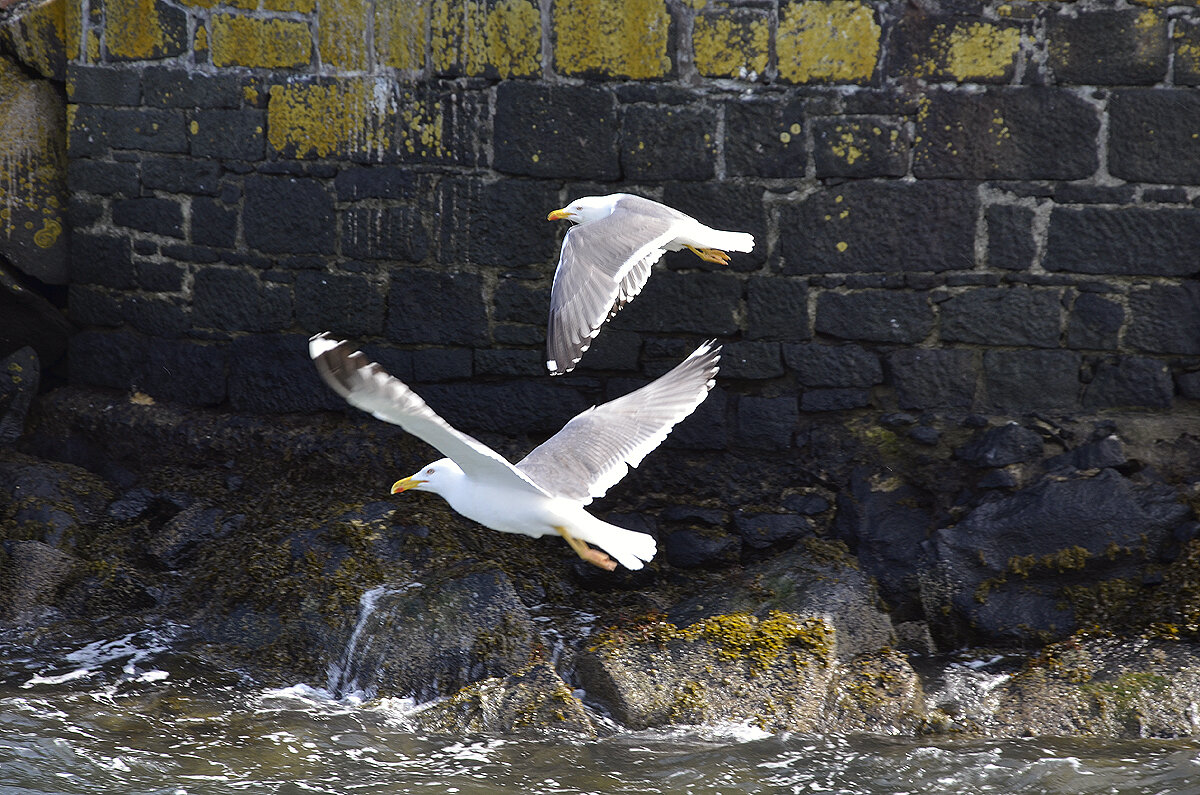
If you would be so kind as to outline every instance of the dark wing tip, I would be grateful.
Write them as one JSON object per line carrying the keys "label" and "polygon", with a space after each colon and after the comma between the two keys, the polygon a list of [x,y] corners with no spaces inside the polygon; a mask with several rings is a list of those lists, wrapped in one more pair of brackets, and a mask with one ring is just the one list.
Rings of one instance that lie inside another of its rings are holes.
{"label": "dark wing tip", "polygon": [[361,352],[354,351],[348,342],[337,340],[330,336],[328,332],[323,332],[310,338],[309,343],[309,353],[319,374],[328,386],[344,398],[348,397],[354,384],[353,377],[358,370],[369,364]]}

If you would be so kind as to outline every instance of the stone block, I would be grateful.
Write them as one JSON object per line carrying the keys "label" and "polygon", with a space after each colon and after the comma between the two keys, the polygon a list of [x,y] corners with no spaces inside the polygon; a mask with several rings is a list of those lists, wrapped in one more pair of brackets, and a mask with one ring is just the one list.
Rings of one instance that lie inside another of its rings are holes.
{"label": "stone block", "polygon": [[813,193],[801,201],[780,206],[778,251],[784,274],[937,271],[973,268],[976,207],[978,203],[974,187],[954,182],[920,181],[913,183],[848,183]]}
{"label": "stone block", "polygon": [[978,366],[974,351],[951,348],[909,348],[887,354],[888,377],[896,391],[896,402],[902,409],[970,408],[975,401],[975,383],[978,376]]}
{"label": "stone block", "polygon": [[228,13],[216,13],[211,16],[209,31],[209,47],[213,65],[220,67],[291,68],[308,66],[311,62],[314,48],[309,22],[302,20],[252,17]]}
{"label": "stone block", "polygon": [[1075,14],[1052,14],[1045,17],[1048,60],[1048,65],[1056,81],[1063,84],[1106,85],[1147,85],[1160,82],[1166,77],[1169,51],[1168,17],[1161,9],[1130,8],[1118,10],[1099,9],[1082,11]]}
{"label": "stone block", "polygon": [[620,115],[620,162],[623,178],[636,181],[692,180],[713,179],[715,169],[717,120],[715,112],[701,108],[663,107],[637,105],[624,108]]}
{"label": "stone block", "polygon": [[1036,251],[1032,228],[1034,214],[1032,210],[1026,207],[1007,205],[991,205],[986,208],[985,213],[987,224],[987,254],[989,266],[1006,270],[1026,271],[1032,266]]}
{"label": "stone block", "polygon": [[184,116],[181,111],[171,110],[133,109],[80,105],[72,116],[69,134],[69,146],[72,157],[102,156],[111,148],[150,152],[186,153],[187,141]]}
{"label": "stone block", "polygon": [[736,444],[752,448],[771,450],[783,450],[791,447],[792,439],[799,417],[799,409],[795,396],[770,397],[740,396],[737,406]]}
{"label": "stone block", "polygon": [[336,230],[333,197],[324,185],[315,180],[273,176],[253,176],[245,178],[245,201],[243,215],[244,234],[247,245],[266,253],[334,254]]}
{"label": "stone block", "polygon": [[457,271],[441,271],[412,268],[392,270],[385,335],[392,341],[398,343],[427,343],[482,346],[488,343],[487,314],[483,296],[483,283],[480,275]]}
{"label": "stone block", "polygon": [[944,342],[962,342],[986,345],[1002,345],[1048,347],[1058,347],[1060,334],[1061,290],[1042,290],[1020,287],[975,289],[954,295],[940,304],[940,336]]}
{"label": "stone block", "polygon": [[[465,75],[504,79],[511,77],[532,77],[541,75],[542,19],[538,4],[532,0],[486,0],[479,2],[450,1],[436,7],[431,20],[432,66],[436,73],[451,76]],[[390,52],[404,52],[400,42],[394,38]],[[420,40],[424,38],[423,20],[419,28],[413,32]]]}
{"label": "stone block", "polygon": [[745,544],[755,549],[765,549],[777,544],[788,544],[802,538],[816,535],[811,518],[790,513],[778,514],[752,513],[739,511],[734,518],[734,528]]}
{"label": "stone block", "polygon": [[1118,344],[1120,331],[1125,319],[1125,310],[1119,303],[1102,297],[1093,293],[1081,293],[1074,302],[1069,316],[1067,332],[1067,346],[1073,349],[1115,349]]}
{"label": "stone block", "polygon": [[1128,304],[1131,317],[1125,338],[1127,344],[1139,350],[1156,353],[1200,355],[1200,284],[1193,280],[1176,285],[1161,284],[1131,291]]}
{"label": "stone block", "polygon": [[804,145],[803,126],[805,121],[803,101],[764,97],[741,98],[726,103],[724,108],[725,122],[724,152],[727,174],[731,176],[746,176],[770,178],[802,177],[805,173],[807,158]]}
{"label": "stone block", "polygon": [[71,284],[68,291],[68,315],[71,321],[78,326],[119,326],[124,322],[121,310],[121,303],[115,295],[105,290],[78,284]]}
{"label": "stone block", "polygon": [[1115,92],[1109,102],[1109,171],[1115,176],[1135,182],[1200,184],[1200,139],[1194,134],[1200,126],[1200,98],[1193,89],[1130,89]]}
{"label": "stone block", "polygon": [[736,314],[741,301],[742,285],[740,280],[731,275],[715,273],[677,273],[670,270],[654,273],[637,299],[628,304],[612,322],[615,327],[653,333],[696,333],[711,337],[732,334],[737,330]]}
{"label": "stone block", "polygon": [[550,434],[557,432],[570,418],[593,405],[593,400],[561,379],[540,378],[494,383],[470,381],[451,384],[436,384],[423,387],[421,394],[428,404],[453,426],[467,433],[489,432],[510,435],[516,430],[529,433]]}
{"label": "stone block", "polygon": [[497,89],[494,123],[494,167],[501,172],[538,177],[588,179],[611,181],[620,177],[620,161],[618,153],[618,122],[614,98],[609,91],[588,86],[554,86],[513,81],[501,83]]}
{"label": "stone block", "polygon": [[898,292],[883,290],[867,290],[851,293],[825,292],[818,296],[815,325],[817,333],[843,339],[883,342],[916,343],[923,341],[933,329],[934,317],[928,296],[922,293]]}
{"label": "stone block", "polygon": [[808,308],[808,288],[803,282],[764,277],[751,277],[747,283],[746,324],[745,336],[749,339],[772,339],[786,341],[802,341],[810,338]]}
{"label": "stone block", "polygon": [[623,4],[592,3],[587,0],[555,0],[550,8],[553,40],[554,69],[558,74],[576,77],[623,78],[638,80],[666,77],[672,70],[674,32],[669,8],[662,3],[651,0],[632,0]]}
{"label": "stone block", "polygon": [[221,169],[217,163],[189,158],[146,156],[141,161],[141,185],[147,189],[195,195],[217,195],[221,189],[220,183]]}
{"label": "stone block", "polygon": [[382,290],[362,276],[353,274],[333,274],[325,272],[306,271],[297,274],[294,287],[296,321],[304,332],[312,334],[327,330],[344,337],[376,336],[382,332],[385,310]]}
{"label": "stone block", "polygon": [[408,166],[383,165],[351,165],[337,172],[334,183],[338,201],[356,201],[366,199],[389,199],[407,201],[414,201],[426,195],[431,189],[430,181],[415,173]]}
{"label": "stone block", "polygon": [[991,21],[960,14],[902,14],[889,38],[888,76],[899,80],[916,78],[932,83],[956,82],[963,83],[1010,83],[1014,76],[1021,48],[1022,23],[1007,20]]}
{"label": "stone block", "polygon": [[128,238],[77,232],[71,236],[71,283],[92,284],[121,289],[130,289],[135,286],[131,247]]}
{"label": "stone block", "polygon": [[1049,271],[1130,276],[1187,276],[1196,273],[1196,263],[1192,250],[1194,242],[1200,238],[1200,209],[1152,209],[1137,207],[1091,207],[1075,208],[1055,207],[1051,212],[1043,266]]}
{"label": "stone block", "polygon": [[539,350],[482,349],[475,352],[474,363],[474,371],[478,375],[519,376],[540,377],[544,371],[544,355]]}
{"label": "stone block", "polygon": [[180,292],[183,288],[183,284],[186,273],[186,267],[173,262],[142,261],[135,264],[137,283],[142,289],[153,292]]}
{"label": "stone block", "polygon": [[205,109],[193,114],[189,137],[192,155],[196,157],[256,161],[262,160],[265,152],[265,113],[256,109]]}
{"label": "stone block", "polygon": [[187,29],[188,17],[185,11],[160,0],[106,0],[103,6],[105,52],[111,61],[132,61],[155,60],[178,56],[186,52],[188,45]]}
{"label": "stone block", "polygon": [[780,4],[776,38],[777,66],[781,80],[792,83],[870,83],[874,77],[880,50],[882,28],[872,7],[856,0],[835,0],[831,3],[812,0],[789,0]]}
{"label": "stone block", "polygon": [[698,267],[709,270],[755,271],[767,260],[767,227],[762,188],[754,185],[737,185],[724,182],[676,182],[667,184],[663,193],[663,203],[688,214],[707,226],[717,229],[750,233],[754,238],[754,250],[750,252],[730,252],[732,260],[728,266],[720,266],[700,260],[685,250],[676,255],[668,254],[665,259],[668,265],[681,264],[685,267]]}
{"label": "stone block", "polygon": [[717,528],[689,528],[672,531],[667,537],[664,546],[664,556],[671,566],[683,569],[691,569],[709,567],[726,567],[738,560],[741,550],[741,539]]}
{"label": "stone block", "polygon": [[1002,412],[1047,411],[1070,411],[1078,408],[1080,389],[1079,372],[1082,358],[1076,352],[1059,350],[1017,350],[1013,351],[985,350],[983,360],[985,403],[990,409]]}
{"label": "stone block", "polygon": [[1129,408],[1145,408],[1170,409],[1175,387],[1166,363],[1158,359],[1136,356],[1123,356],[1112,360],[1101,361],[1096,365],[1091,382],[1086,386],[1083,397],[1083,406],[1088,409]]}
{"label": "stone block", "polygon": [[[213,108],[241,108],[246,98],[246,90],[250,83],[244,78],[230,72],[213,75],[207,75],[173,67],[149,67],[139,71],[146,105],[152,107],[196,109]],[[134,101],[113,104],[138,104]]]}
{"label": "stone block", "polygon": [[192,324],[197,328],[208,328],[223,331],[277,331],[290,325],[292,310],[290,292],[285,286],[263,284],[254,274],[243,270],[220,268],[205,268],[195,273],[193,287]]}
{"label": "stone block", "polygon": [[470,262],[505,267],[546,264],[557,260],[556,226],[546,221],[547,213],[560,206],[557,190],[553,184],[525,180],[488,183],[470,182],[467,194],[455,196],[455,216],[443,215],[442,238],[452,237],[465,238],[466,257]]}
{"label": "stone block", "polygon": [[784,371],[779,342],[736,341],[723,344],[721,352],[720,371],[721,377],[737,379],[767,379],[782,376]]}
{"label": "stone block", "polygon": [[1200,20],[1189,19],[1181,17],[1175,20],[1173,76],[1175,84],[1179,86],[1200,86]]}
{"label": "stone block", "polygon": [[1001,426],[993,427],[979,433],[966,443],[954,451],[958,458],[979,468],[1002,467],[1012,464],[1039,460],[1043,454],[1044,446],[1043,440],[1037,432],[1023,427],[1015,422],[1008,422]]}
{"label": "stone block", "polygon": [[526,280],[502,277],[497,284],[493,301],[493,318],[498,321],[508,321],[532,324],[546,324],[550,299],[550,291],[548,287],[539,286]]}
{"label": "stone block", "polygon": [[406,207],[353,207],[342,212],[342,254],[355,258],[396,260],[416,263],[426,258],[429,251],[429,238],[420,215],[416,210]]}
{"label": "stone block", "polygon": [[67,173],[67,183],[71,191],[80,191],[102,195],[122,195],[134,198],[139,195],[140,189],[138,167],[136,163],[109,162],[86,159],[77,159],[69,161]]}
{"label": "stone block", "polygon": [[1176,379],[1178,386],[1180,395],[1185,398],[1192,400],[1200,400],[1200,371],[1180,373]]}
{"label": "stone block", "polygon": [[18,61],[33,74],[60,84],[66,79],[69,47],[74,46],[77,51],[78,43],[74,36],[69,34],[65,22],[66,13],[62,3],[46,2],[34,4],[24,4],[18,9],[12,1],[5,6],[10,7],[0,25],[0,51],[4,51],[12,59]]}
{"label": "stone block", "polygon": [[808,412],[841,411],[865,407],[871,405],[870,391],[865,389],[839,388],[821,388],[817,389],[807,389],[801,394],[800,405],[801,411]]}
{"label": "stone block", "polygon": [[237,337],[230,344],[228,354],[228,394],[230,407],[235,411],[256,413],[311,412],[317,410],[344,410],[345,402],[322,382],[308,355],[308,338],[303,334],[257,334]]}
{"label": "stone block", "polygon": [[[635,371],[639,369],[642,338],[638,333],[607,328],[596,337],[579,366],[580,370],[585,372],[608,371]],[[545,343],[544,330],[538,337],[535,344]],[[544,326],[544,319],[542,325],[532,327],[542,330]],[[711,394],[706,402],[712,401]]]}
{"label": "stone block", "polygon": [[903,176],[908,172],[910,143],[903,123],[885,118],[843,118],[819,118],[813,121],[814,159],[817,177],[839,177],[858,178]]}
{"label": "stone block", "polygon": [[137,70],[115,68],[111,66],[71,64],[67,68],[66,92],[70,102],[82,105],[114,105],[137,106],[141,100],[141,76]]}
{"label": "stone block", "polygon": [[126,390],[132,385],[135,370],[145,358],[144,338],[132,331],[112,331],[84,330],[72,336],[69,341],[68,360],[69,381]]}
{"label": "stone block", "polygon": [[1070,90],[1045,87],[990,88],[982,92],[959,90],[936,90],[929,93],[927,106],[918,117],[912,170],[918,178],[988,179],[1080,179],[1093,175],[1099,164],[1096,142],[1100,124],[1099,112]]}
{"label": "stone block", "polygon": [[768,64],[771,27],[770,12],[766,9],[709,6],[696,16],[693,24],[692,43],[695,65],[699,73],[707,77],[755,80],[765,72]]}
{"label": "stone block", "polygon": [[206,406],[223,404],[227,395],[227,350],[224,345],[199,343],[188,340],[160,339],[151,337],[145,341],[145,364],[135,383],[141,389],[156,399]]}
{"label": "stone block", "polygon": [[791,344],[783,346],[784,360],[788,368],[796,373],[800,383],[807,387],[867,387],[883,382],[882,366],[876,353],[857,345],[824,345],[814,344]]}
{"label": "stone block", "polygon": [[189,321],[185,306],[180,300],[173,297],[164,298],[139,294],[127,296],[122,303],[122,314],[129,324],[137,330],[152,337],[165,338],[178,338],[188,329]]}
{"label": "stone block", "polygon": [[233,248],[236,242],[237,224],[237,209],[215,199],[197,197],[191,203],[192,222],[191,227],[192,240],[197,244],[222,248]]}
{"label": "stone block", "polygon": [[417,350],[409,351],[411,375],[414,383],[432,383],[465,379],[470,378],[474,372],[473,351],[460,348],[425,348]]}
{"label": "stone block", "polygon": [[115,200],[113,204],[113,221],[116,225],[160,235],[180,238],[184,237],[182,208],[177,201],[152,197],[140,197]]}

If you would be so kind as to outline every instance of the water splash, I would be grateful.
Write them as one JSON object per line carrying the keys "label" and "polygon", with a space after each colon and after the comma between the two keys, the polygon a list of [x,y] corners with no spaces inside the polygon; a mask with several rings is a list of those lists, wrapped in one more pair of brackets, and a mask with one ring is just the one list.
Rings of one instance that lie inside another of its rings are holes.
{"label": "water splash", "polygon": [[360,610],[358,619],[340,659],[330,664],[327,675],[327,688],[332,698],[360,703],[374,698],[377,691],[374,683],[363,683],[359,681],[359,663],[371,650],[378,633],[371,631],[381,625],[378,615],[379,602],[386,597],[401,594],[414,588],[422,587],[420,583],[410,583],[400,587],[378,586],[363,593],[360,599]]}

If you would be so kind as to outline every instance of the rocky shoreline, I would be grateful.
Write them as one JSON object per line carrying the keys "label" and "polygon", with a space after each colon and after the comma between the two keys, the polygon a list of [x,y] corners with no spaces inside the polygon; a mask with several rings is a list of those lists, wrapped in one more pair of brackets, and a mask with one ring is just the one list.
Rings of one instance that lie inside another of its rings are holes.
{"label": "rocky shoreline", "polygon": [[[738,721],[773,731],[1163,737],[1200,735],[1200,525],[1196,520],[1200,443],[1193,418],[1138,415],[1070,420],[856,414],[812,421],[804,458],[746,461],[721,453],[664,447],[597,509],[611,521],[657,534],[662,552],[643,573],[594,571],[555,540],[502,536],[455,517],[436,497],[387,497],[386,484],[428,457],[417,441],[390,427],[347,414],[256,416],[159,404],[144,396],[67,387],[28,400],[29,382],[5,393],[0,479],[0,620],[34,644],[58,632],[88,633],[111,621],[179,624],[206,656],[268,682],[307,682],[340,695],[411,697],[423,705],[409,717],[422,730],[454,734],[564,731],[589,736],[614,730]],[[524,440],[486,439],[515,455]]]}

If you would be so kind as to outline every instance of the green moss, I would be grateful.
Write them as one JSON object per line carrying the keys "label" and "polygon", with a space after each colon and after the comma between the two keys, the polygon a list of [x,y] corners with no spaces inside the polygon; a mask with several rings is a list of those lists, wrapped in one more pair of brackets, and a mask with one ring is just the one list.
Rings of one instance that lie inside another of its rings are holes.
{"label": "green moss", "polygon": [[688,640],[703,640],[713,645],[721,657],[732,660],[749,660],[752,670],[761,671],[769,667],[781,653],[798,646],[825,664],[832,657],[834,630],[823,620],[812,618],[798,620],[791,614],[773,610],[762,620],[746,613],[735,613],[708,618],[685,629],[681,635]]}
{"label": "green moss", "polygon": [[1137,704],[1145,698],[1154,699],[1160,696],[1169,689],[1171,681],[1168,677],[1150,672],[1126,672],[1115,679],[1106,681],[1090,681],[1082,685],[1082,690],[1095,699],[1101,710],[1109,712],[1119,721],[1125,723],[1139,721],[1142,715]]}

